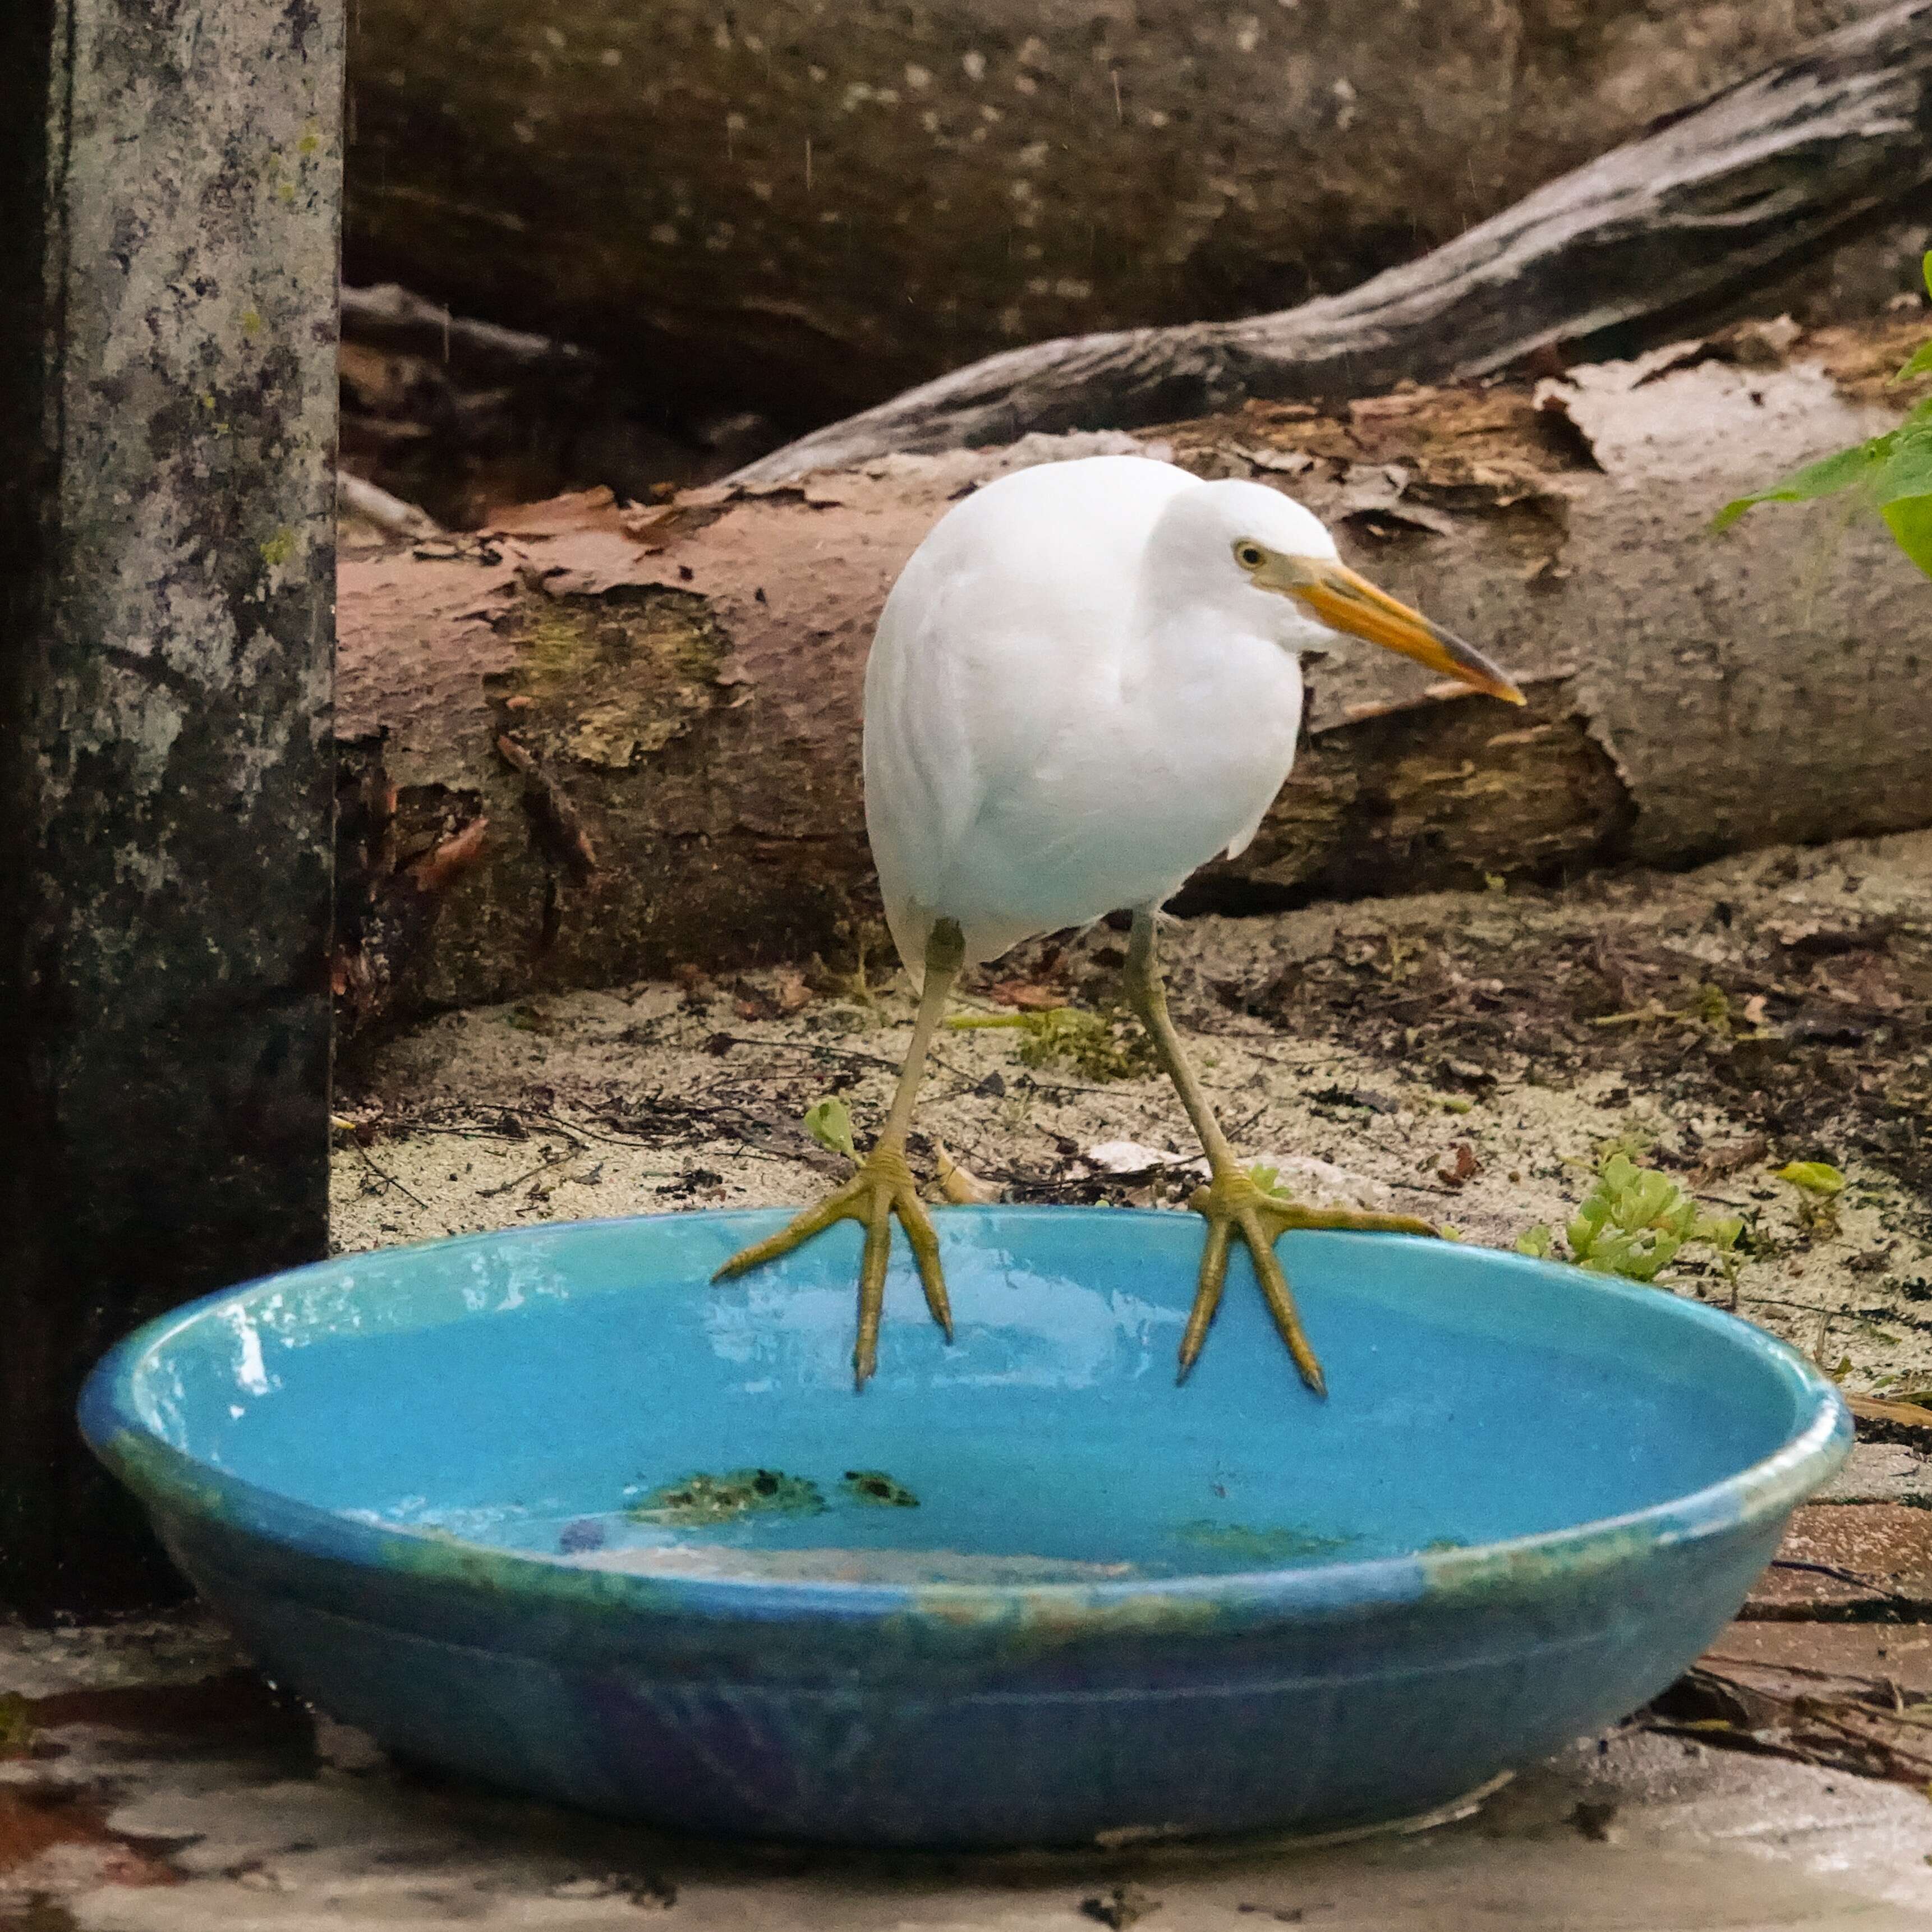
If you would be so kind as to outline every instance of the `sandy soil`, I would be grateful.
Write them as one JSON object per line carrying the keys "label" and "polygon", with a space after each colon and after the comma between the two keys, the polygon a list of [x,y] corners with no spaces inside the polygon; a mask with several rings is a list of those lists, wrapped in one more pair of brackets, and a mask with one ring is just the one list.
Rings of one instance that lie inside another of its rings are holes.
{"label": "sandy soil", "polygon": [[[1932,1380],[1932,833],[1729,859],[1688,874],[1597,876],[1562,890],[1446,894],[1175,925],[1166,940],[1175,1010],[1228,1130],[1244,1153],[1278,1166],[1296,1192],[1427,1215],[1474,1240],[1507,1246],[1534,1223],[1561,1227],[1618,1146],[1747,1226],[1735,1278],[1693,1249],[1664,1277],[1677,1291],[1731,1304],[1868,1390]],[[870,982],[821,966],[574,994],[446,1014],[364,1052],[346,1076],[334,1188],[336,1241],[350,1250],[536,1220],[812,1200],[846,1170],[802,1129],[804,1110],[830,1094],[849,1103],[862,1145],[882,1115],[913,1011],[903,981],[874,958]],[[1012,1198],[1180,1204],[1193,1183],[1185,1117],[1157,1074],[1105,1078],[1106,1058],[1135,1055],[1132,1023],[1112,1018],[1121,935],[1103,926],[1060,942],[1036,942],[968,985],[962,1015],[1013,1018],[1036,1001],[1060,1000],[1112,1022],[1084,1064],[1025,1064],[1030,1035],[1010,1028],[949,1031],[937,1053],[920,1118],[958,1160]],[[1776,1171],[1790,1160],[1829,1161],[1848,1184],[1822,1214]]]}

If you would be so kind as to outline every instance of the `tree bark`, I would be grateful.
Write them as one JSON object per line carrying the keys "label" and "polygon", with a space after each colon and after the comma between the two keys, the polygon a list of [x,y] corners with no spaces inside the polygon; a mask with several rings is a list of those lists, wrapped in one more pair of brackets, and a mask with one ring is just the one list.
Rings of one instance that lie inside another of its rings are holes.
{"label": "tree bark", "polygon": [[[1932,820],[1932,716],[1923,704],[1926,586],[1880,531],[1767,512],[1718,538],[1707,524],[1727,497],[1897,418],[1884,382],[1922,327],[1904,318],[1888,327],[1822,332],[1798,344],[1763,327],[1545,383],[1409,392],[1338,407],[1266,405],[1171,428],[1156,445],[1200,472],[1280,481],[1334,525],[1354,562],[1516,670],[1532,695],[1526,715],[1474,698],[1430,696],[1412,667],[1377,651],[1312,667],[1312,726],[1293,776],[1249,851],[1197,874],[1186,902],[1222,908],[1562,874],[1622,859],[1674,865],[1738,848],[1902,829]],[[873,622],[902,562],[951,500],[1012,464],[1135,444],[1095,437],[1036,438],[1010,451],[890,458],[795,484],[713,487],[664,510],[629,513],[593,496],[516,514],[482,548],[446,544],[345,562],[342,577],[344,875],[351,896],[338,976],[350,1025],[694,966],[716,970],[853,948],[878,913],[860,797],[860,685]]]}
{"label": "tree bark", "polygon": [[362,0],[352,16],[354,118],[346,242],[351,280],[398,280],[454,309],[602,351],[674,410],[761,409],[793,434],[1013,344],[1069,333],[1258,314],[1338,289],[1451,239],[1551,178],[1834,27],[1876,13],[1883,0],[1390,0],[1204,6],[1200,1],[879,0]]}
{"label": "tree bark", "polygon": [[1366,394],[1404,378],[1433,382],[1487,374],[1540,349],[1590,343],[1633,324],[1682,332],[1687,314],[1818,249],[1826,237],[1879,211],[1918,204],[1932,182],[1932,0],[1904,0],[1877,16],[1824,37],[1790,59],[1559,179],[1432,253],[1348,291],[1270,316],[1064,338],[1000,353],[795,442],[736,472],[748,482],[848,467],[878,454],[1001,444],[1028,432],[1125,428],[1232,407],[1244,400]]}
{"label": "tree bark", "polygon": [[102,1349],[137,1322],[188,1297],[325,1251],[327,1210],[334,349],[341,17],[332,0],[14,1],[0,16],[0,584],[6,640],[0,682],[0,1102],[8,1148],[0,1172],[0,1601],[26,1612],[114,1609],[182,1592],[133,1504],[83,1450],[73,1415],[82,1374]]}

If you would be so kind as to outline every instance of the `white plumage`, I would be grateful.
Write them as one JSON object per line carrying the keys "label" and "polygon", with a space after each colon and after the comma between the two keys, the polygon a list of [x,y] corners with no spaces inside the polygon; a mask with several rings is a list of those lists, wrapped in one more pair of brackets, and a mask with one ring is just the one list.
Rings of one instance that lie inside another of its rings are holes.
{"label": "white plumage", "polygon": [[1292,765],[1303,702],[1297,652],[1333,636],[1285,597],[1257,588],[1234,562],[1231,546],[1245,536],[1288,554],[1334,559],[1334,542],[1312,514],[1264,485],[1202,482],[1172,465],[1140,458],[1099,457],[1024,470],[993,482],[950,511],[914,554],[886,601],[866,670],[865,774],[868,830],[900,957],[917,980],[934,918],[959,921],[970,964],[994,958],[1023,938],[1165,900],[1206,860],[1248,844]]}
{"label": "white plumage", "polygon": [[[909,560],[883,611],[867,669],[864,755],[867,822],[894,941],[922,995],[896,1096],[876,1143],[850,1181],[782,1231],[733,1256],[723,1276],[772,1261],[842,1218],[865,1226],[854,1373],[861,1387],[875,1367],[892,1218],[909,1238],[930,1314],[950,1338],[951,1317],[935,1235],[904,1156],[921,1069],[957,974],[1032,934],[1084,924],[1119,908],[1134,911],[1125,988],[1207,1151],[1213,1179],[1192,1202],[1209,1224],[1195,1303],[1180,1346],[1183,1376],[1198,1354],[1220,1297],[1231,1244],[1245,1246],[1279,1330],[1310,1388],[1325,1386],[1273,1244],[1286,1228],[1325,1225],[1414,1234],[1428,1225],[1397,1216],[1316,1214],[1265,1190],[1236,1160],[1168,1013],[1154,943],[1154,912],[1201,863],[1248,844],[1292,764],[1304,700],[1300,653],[1363,638],[1519,704],[1522,695],[1496,665],[1342,566],[1328,532],[1310,512],[1263,484],[1202,480],[1150,459],[1106,456],[1038,466],[1005,476],[950,510]],[[959,1170],[941,1167],[956,1198]]]}

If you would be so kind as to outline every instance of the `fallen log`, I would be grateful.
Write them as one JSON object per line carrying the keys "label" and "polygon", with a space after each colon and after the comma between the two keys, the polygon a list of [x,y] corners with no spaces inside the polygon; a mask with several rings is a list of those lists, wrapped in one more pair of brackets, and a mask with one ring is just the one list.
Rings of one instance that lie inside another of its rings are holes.
{"label": "fallen log", "polygon": [[[1675,865],[1742,847],[1900,830],[1932,820],[1932,710],[1924,705],[1926,586],[1882,532],[1797,511],[1710,536],[1712,512],[1744,488],[1895,420],[1900,393],[1884,382],[1924,326],[1916,316],[1808,337],[1763,326],[1544,382],[1408,391],[1333,407],[1265,404],[1172,428],[1155,444],[1199,472],[1278,481],[1334,524],[1352,560],[1515,669],[1532,696],[1526,714],[1422,690],[1414,669],[1380,652],[1312,667],[1310,734],[1293,776],[1250,850],[1198,875],[1187,903],[1223,908],[1564,874],[1623,859]],[[872,622],[898,566],[949,501],[1002,469],[1129,440],[1037,438],[1007,451],[878,459],[860,470],[782,485],[716,486],[641,511],[594,493],[496,517],[492,532],[344,558],[340,575],[343,946],[338,973],[346,1026],[694,965],[714,970],[854,950],[877,914],[860,795],[860,688]]]}
{"label": "fallen log", "polygon": [[1880,15],[1824,36],[1797,55],[1546,186],[1445,245],[1345,292],[1253,318],[1061,338],[996,354],[781,448],[735,472],[748,482],[848,467],[886,452],[926,452],[1009,442],[1024,433],[1125,428],[1224,410],[1249,399],[1363,395],[1405,378],[1433,382],[1489,374],[1540,350],[1586,344],[1615,327],[1642,322],[1681,332],[1690,312],[1818,250],[1828,237],[1878,212],[1918,203],[1932,182],[1932,0],[1904,0]]}
{"label": "fallen log", "polygon": [[794,434],[1012,344],[1078,332],[1252,314],[1338,289],[1456,236],[1549,179],[1886,0],[1394,0],[1388,8],[1139,0],[1042,7],[1034,0],[361,0],[350,12],[352,98],[344,241],[351,281],[399,280],[464,314],[586,344],[680,410],[764,410]]}

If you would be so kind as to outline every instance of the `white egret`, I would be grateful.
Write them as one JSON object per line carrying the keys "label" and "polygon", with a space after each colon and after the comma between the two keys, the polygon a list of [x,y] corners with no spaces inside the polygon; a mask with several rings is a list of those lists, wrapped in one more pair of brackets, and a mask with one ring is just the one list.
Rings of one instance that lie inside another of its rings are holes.
{"label": "white egret", "polygon": [[874,1369],[892,1216],[904,1227],[932,1317],[951,1338],[951,1317],[934,1236],[906,1161],[907,1139],[923,1064],[957,975],[1032,935],[1080,926],[1123,908],[1133,915],[1124,986],[1202,1141],[1212,1177],[1190,1204],[1208,1223],[1196,1296],[1180,1347],[1180,1375],[1192,1367],[1220,1300],[1232,1238],[1244,1240],[1279,1330],[1310,1387],[1324,1388],[1273,1243],[1290,1227],[1433,1233],[1428,1222],[1402,1216],[1311,1210],[1264,1191],[1235,1160],[1169,1018],[1156,958],[1155,911],[1200,864],[1247,845],[1292,765],[1304,699],[1300,654],[1364,638],[1512,703],[1524,701],[1515,684],[1486,658],[1342,566],[1329,532],[1309,510],[1262,484],[1205,481],[1150,458],[1100,456],[1010,473],[950,509],[910,557],[884,608],[866,670],[864,736],[866,820],[892,937],[922,999],[892,1106],[876,1143],[850,1180],[775,1236],[734,1256],[720,1277],[757,1267],[844,1218],[865,1228],[854,1370],[861,1388]]}

